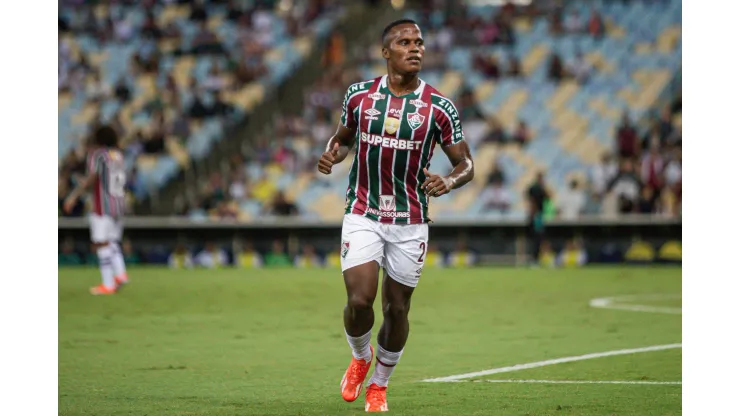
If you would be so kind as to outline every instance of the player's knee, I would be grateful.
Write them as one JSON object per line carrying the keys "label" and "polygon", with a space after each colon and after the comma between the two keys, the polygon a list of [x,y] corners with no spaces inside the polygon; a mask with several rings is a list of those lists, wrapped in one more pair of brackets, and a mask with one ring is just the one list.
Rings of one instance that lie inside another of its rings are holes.
{"label": "player's knee", "polygon": [[348,301],[347,303],[349,308],[357,310],[372,309],[373,299],[371,296],[365,294],[357,293],[353,293],[348,296]]}
{"label": "player's knee", "polygon": [[383,309],[383,313],[385,318],[391,320],[399,320],[406,319],[408,315],[410,308],[410,303],[401,301],[390,301],[386,303]]}

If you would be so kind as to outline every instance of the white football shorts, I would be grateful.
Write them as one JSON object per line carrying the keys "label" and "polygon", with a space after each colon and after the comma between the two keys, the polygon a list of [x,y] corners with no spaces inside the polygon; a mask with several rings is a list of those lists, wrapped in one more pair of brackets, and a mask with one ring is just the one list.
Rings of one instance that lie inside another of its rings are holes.
{"label": "white football shorts", "polygon": [[120,218],[115,218],[105,215],[90,214],[90,221],[91,239],[93,243],[112,242],[120,242],[122,235],[122,222]]}
{"label": "white football shorts", "polygon": [[340,255],[342,271],[358,265],[372,261],[376,261],[387,273],[393,280],[410,287],[416,287],[422,271],[427,252],[428,236],[428,224],[384,224],[356,214],[345,214],[342,227],[342,238]]}

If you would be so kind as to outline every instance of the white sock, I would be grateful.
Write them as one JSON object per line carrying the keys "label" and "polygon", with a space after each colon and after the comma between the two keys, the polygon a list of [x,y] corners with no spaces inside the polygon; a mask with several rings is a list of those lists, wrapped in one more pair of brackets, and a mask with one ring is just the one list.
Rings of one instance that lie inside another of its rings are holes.
{"label": "white sock", "polygon": [[403,352],[403,348],[400,352],[391,352],[387,351],[378,344],[376,355],[376,363],[373,374],[368,382],[368,385],[375,384],[381,387],[387,387],[391,375]]}
{"label": "white sock", "polygon": [[110,289],[115,288],[114,274],[112,264],[113,250],[109,246],[105,246],[97,249],[97,254],[99,263],[99,267],[101,272],[102,280],[103,285]]}
{"label": "white sock", "polygon": [[371,361],[372,355],[370,348],[371,335],[371,331],[369,331],[365,334],[358,337],[353,337],[346,333],[345,329],[346,338],[352,350],[353,357],[356,359],[362,359],[366,361]]}
{"label": "white sock", "polygon": [[126,274],[126,269],[124,260],[120,246],[118,243],[109,243],[113,251],[112,260],[112,265],[114,276],[118,277]]}

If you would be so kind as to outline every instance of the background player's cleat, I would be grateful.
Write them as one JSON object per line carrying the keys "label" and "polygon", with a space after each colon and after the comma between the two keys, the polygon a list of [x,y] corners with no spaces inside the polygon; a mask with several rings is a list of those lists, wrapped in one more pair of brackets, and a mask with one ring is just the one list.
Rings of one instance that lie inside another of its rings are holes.
{"label": "background player's cleat", "polygon": [[124,285],[129,283],[129,280],[126,273],[115,277],[115,281],[117,285]]}
{"label": "background player's cleat", "polygon": [[374,350],[371,344],[370,348],[371,354],[369,361],[359,360],[352,357],[352,360],[343,377],[340,384],[342,396],[345,401],[350,402],[355,401],[359,396],[365,379],[372,362],[374,354]]}
{"label": "background player's cleat", "polygon": [[108,288],[101,284],[100,285],[90,288],[90,293],[93,295],[111,295],[116,293],[115,289]]}
{"label": "background player's cleat", "polygon": [[375,384],[371,384],[371,385],[367,387],[366,393],[366,397],[365,412],[384,412],[388,411],[388,407],[386,399],[386,393],[387,387],[381,387]]}

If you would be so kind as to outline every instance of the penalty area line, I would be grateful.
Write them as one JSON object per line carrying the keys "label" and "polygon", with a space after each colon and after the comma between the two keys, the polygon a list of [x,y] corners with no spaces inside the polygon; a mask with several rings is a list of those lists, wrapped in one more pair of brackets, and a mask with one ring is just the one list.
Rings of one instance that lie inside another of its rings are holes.
{"label": "penalty area line", "polygon": [[681,343],[658,345],[640,348],[626,349],[594,353],[576,356],[565,357],[504,367],[497,368],[475,372],[421,380],[421,382],[454,382],[479,377],[490,375],[523,370],[570,362],[574,362],[605,357],[633,354],[646,352],[657,351],[680,348],[683,347]]}

